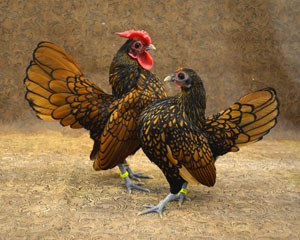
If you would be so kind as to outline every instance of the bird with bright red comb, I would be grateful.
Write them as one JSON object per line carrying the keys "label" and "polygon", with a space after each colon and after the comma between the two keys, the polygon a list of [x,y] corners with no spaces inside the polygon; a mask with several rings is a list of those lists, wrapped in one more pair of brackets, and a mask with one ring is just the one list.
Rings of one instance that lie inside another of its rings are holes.
{"label": "bird with bright red comb", "polygon": [[33,59],[27,68],[24,82],[26,89],[26,99],[39,118],[48,121],[57,121],[63,126],[69,126],[73,128],[86,128],[89,132],[94,144],[90,157],[94,162],[94,170],[105,170],[118,166],[121,172],[121,177],[130,193],[133,189],[144,191],[148,190],[132,182],[131,179],[148,178],[142,174],[133,172],[126,162],[127,157],[134,154],[140,147],[136,132],[136,128],[140,113],[151,103],[166,96],[162,83],[155,74],[149,71],[153,65],[153,61],[148,51],[155,48],[151,43],[151,39],[148,32],[129,30],[115,34],[128,39],[115,54],[109,70],[109,82],[112,88],[112,94],[107,94],[100,88],[87,79],[80,68],[71,57],[61,47],[49,42],[40,42],[33,53]]}

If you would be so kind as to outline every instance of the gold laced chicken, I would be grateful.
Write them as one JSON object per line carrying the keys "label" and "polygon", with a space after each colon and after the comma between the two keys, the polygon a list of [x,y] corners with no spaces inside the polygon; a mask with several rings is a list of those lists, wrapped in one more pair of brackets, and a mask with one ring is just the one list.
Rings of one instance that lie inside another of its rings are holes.
{"label": "gold laced chicken", "polygon": [[93,166],[95,170],[105,170],[119,166],[122,177],[128,190],[135,189],[149,191],[137,184],[133,184],[130,179],[147,178],[145,175],[133,172],[126,162],[126,158],[136,152],[140,147],[136,130],[138,118],[143,109],[154,101],[166,96],[162,83],[150,70],[153,65],[153,60],[148,51],[155,48],[148,33],[144,31],[129,30],[124,32],[119,32],[115,34],[128,40],[123,44],[114,57],[110,67],[109,82],[112,87],[112,95],[106,93],[99,87],[86,78],[80,68],[71,57],[61,47],[49,42],[40,42],[33,53],[33,58],[27,70],[24,82],[26,89],[26,99],[39,118],[48,121],[58,122],[63,126],[69,126],[74,129],[84,128],[90,131],[90,137],[95,141],[90,157],[94,162]]}
{"label": "gold laced chicken", "polygon": [[188,183],[200,183],[206,186],[210,187],[214,186],[216,179],[216,173],[215,162],[218,157],[229,152],[234,152],[238,151],[240,147],[259,141],[276,125],[279,112],[279,103],[274,88],[267,88],[253,92],[241,98],[227,109],[207,118],[205,117],[206,101],[206,96],[204,87],[201,79],[194,70],[186,68],[180,68],[173,74],[164,79],[173,83],[181,88],[181,92],[178,96],[170,97],[157,101],[145,109],[141,115],[138,128],[142,149],[149,159],[153,162],[161,169],[167,180],[170,186],[170,192],[157,206],[151,205],[139,214],[158,212],[161,217],[165,205],[170,201],[178,200],[180,205],[187,199],[186,195]]}

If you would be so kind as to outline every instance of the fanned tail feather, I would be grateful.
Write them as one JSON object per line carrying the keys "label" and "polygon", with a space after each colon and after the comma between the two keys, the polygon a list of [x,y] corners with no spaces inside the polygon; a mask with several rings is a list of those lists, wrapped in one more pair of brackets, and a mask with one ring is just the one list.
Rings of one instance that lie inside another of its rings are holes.
{"label": "fanned tail feather", "polygon": [[107,109],[114,97],[107,94],[102,90],[83,76],[82,71],[72,58],[61,48],[50,42],[41,42],[34,51],[33,55],[33,59],[27,69],[24,83],[26,87],[26,94],[25,98],[36,113],[39,118],[48,121],[56,121],[65,126],[69,126],[72,128],[85,128],[90,130],[94,126],[98,127],[96,123],[101,122],[100,117],[107,118]]}
{"label": "fanned tail feather", "polygon": [[208,133],[210,133],[210,142],[215,156],[222,155],[230,151],[238,151],[240,147],[260,140],[276,125],[279,112],[279,103],[276,92],[273,88],[267,88],[248,94],[241,98],[231,106],[225,110],[215,115],[211,116],[207,119],[205,128]]}
{"label": "fanned tail feather", "polygon": [[235,104],[230,108],[235,109],[236,105],[242,106],[240,110],[241,115],[240,119],[236,121],[237,125],[241,128],[242,134],[238,136],[235,142],[236,146],[242,146],[246,144],[255,142],[260,140],[275,126],[277,122],[277,118],[279,114],[279,102],[277,98],[276,91],[272,88],[269,88],[251,93],[243,97]]}

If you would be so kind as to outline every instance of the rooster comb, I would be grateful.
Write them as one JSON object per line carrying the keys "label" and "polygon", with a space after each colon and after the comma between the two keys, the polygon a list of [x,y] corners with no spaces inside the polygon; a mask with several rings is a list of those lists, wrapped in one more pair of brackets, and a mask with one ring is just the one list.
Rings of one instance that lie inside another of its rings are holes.
{"label": "rooster comb", "polygon": [[148,45],[152,44],[151,43],[151,39],[149,35],[146,31],[142,30],[127,30],[129,31],[120,32],[116,32],[115,34],[122,37],[130,39],[140,39],[146,43]]}

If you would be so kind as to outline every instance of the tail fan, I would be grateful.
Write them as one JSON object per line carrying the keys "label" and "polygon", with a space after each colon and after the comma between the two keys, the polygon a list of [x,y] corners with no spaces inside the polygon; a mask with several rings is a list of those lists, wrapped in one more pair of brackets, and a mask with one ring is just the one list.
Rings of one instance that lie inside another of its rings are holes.
{"label": "tail fan", "polygon": [[58,122],[63,126],[69,126],[72,128],[84,128],[91,130],[92,138],[95,140],[99,134],[96,132],[103,128],[109,116],[109,107],[114,99],[111,95],[107,94],[101,89],[84,77],[82,71],[72,58],[61,48],[50,42],[41,42],[34,51],[33,55],[33,59],[27,69],[24,81],[26,88],[26,93],[25,97],[36,114],[41,119],[48,121],[54,121]]}
{"label": "tail fan", "polygon": [[276,92],[273,88],[266,88],[249,94],[241,98],[235,103],[227,109],[206,119],[206,123],[205,130],[209,133],[210,143],[215,154],[213,155],[222,155],[230,151],[238,151],[240,147],[260,140],[276,125],[279,112],[279,103]]}

